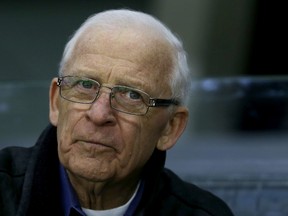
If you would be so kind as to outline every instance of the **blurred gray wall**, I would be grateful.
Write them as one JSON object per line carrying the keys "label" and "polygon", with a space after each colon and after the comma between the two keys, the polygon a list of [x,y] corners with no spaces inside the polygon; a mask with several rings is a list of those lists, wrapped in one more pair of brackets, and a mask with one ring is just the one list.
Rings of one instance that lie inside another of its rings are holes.
{"label": "blurred gray wall", "polygon": [[245,67],[253,18],[254,0],[221,1],[201,0],[183,0],[125,1],[64,1],[45,3],[41,3],[37,1],[15,1],[0,1],[0,19],[1,31],[0,49],[1,75],[0,80],[47,80],[56,75],[63,48],[69,37],[87,17],[94,13],[105,9],[126,7],[151,13],[166,23],[183,41],[189,55],[190,63],[195,75],[206,76],[233,75],[243,74]]}

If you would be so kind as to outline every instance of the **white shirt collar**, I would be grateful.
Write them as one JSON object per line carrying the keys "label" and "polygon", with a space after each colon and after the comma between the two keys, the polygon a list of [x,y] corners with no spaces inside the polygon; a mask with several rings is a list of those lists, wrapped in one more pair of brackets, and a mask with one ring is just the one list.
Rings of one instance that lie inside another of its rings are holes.
{"label": "white shirt collar", "polygon": [[83,212],[88,216],[123,216],[127,210],[130,204],[136,195],[140,185],[140,182],[139,182],[135,191],[133,195],[129,200],[128,202],[123,205],[112,209],[104,210],[95,210],[84,208],[82,207]]}

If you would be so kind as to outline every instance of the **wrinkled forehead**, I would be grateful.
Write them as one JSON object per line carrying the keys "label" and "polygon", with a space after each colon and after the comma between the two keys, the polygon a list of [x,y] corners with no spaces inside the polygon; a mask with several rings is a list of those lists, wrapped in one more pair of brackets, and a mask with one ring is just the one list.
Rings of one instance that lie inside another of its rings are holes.
{"label": "wrinkled forehead", "polygon": [[81,54],[81,52],[87,52],[103,54],[111,57],[122,58],[124,59],[140,65],[149,71],[153,71],[167,76],[171,72],[173,65],[173,52],[171,47],[164,37],[154,29],[146,27],[140,27],[112,28],[106,29],[102,27],[93,26],[88,28],[83,32],[78,41],[74,50],[74,54]]}

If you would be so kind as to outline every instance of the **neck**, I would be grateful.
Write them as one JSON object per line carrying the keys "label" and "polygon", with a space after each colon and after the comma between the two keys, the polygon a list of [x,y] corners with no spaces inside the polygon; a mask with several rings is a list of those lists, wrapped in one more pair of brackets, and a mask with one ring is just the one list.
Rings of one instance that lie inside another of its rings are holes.
{"label": "neck", "polygon": [[125,204],[133,195],[137,187],[139,181],[139,177],[126,179],[122,181],[112,182],[95,182],[89,181],[78,176],[76,176],[68,172],[68,176],[71,183],[78,197],[80,203],[82,207],[89,209],[98,210],[104,210],[118,207]]}

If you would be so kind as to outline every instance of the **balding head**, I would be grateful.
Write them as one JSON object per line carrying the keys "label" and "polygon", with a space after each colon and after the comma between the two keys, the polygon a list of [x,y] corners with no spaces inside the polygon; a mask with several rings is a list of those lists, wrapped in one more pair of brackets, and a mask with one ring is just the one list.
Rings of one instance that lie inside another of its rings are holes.
{"label": "balding head", "polygon": [[[108,47],[115,52],[121,52],[124,58],[128,56],[139,56],[139,59],[145,67],[150,68],[161,74],[158,75],[162,82],[164,77],[172,91],[173,96],[183,102],[189,86],[190,85],[189,72],[186,60],[186,56],[181,43],[171,32],[169,29],[158,20],[151,16],[144,13],[127,10],[110,10],[95,15],[88,18],[76,32],[70,41],[67,43],[60,66],[60,75],[64,75],[66,69],[69,64],[69,59],[85,47],[93,46],[99,49],[109,51]],[[111,58],[114,53],[110,52]]]}

